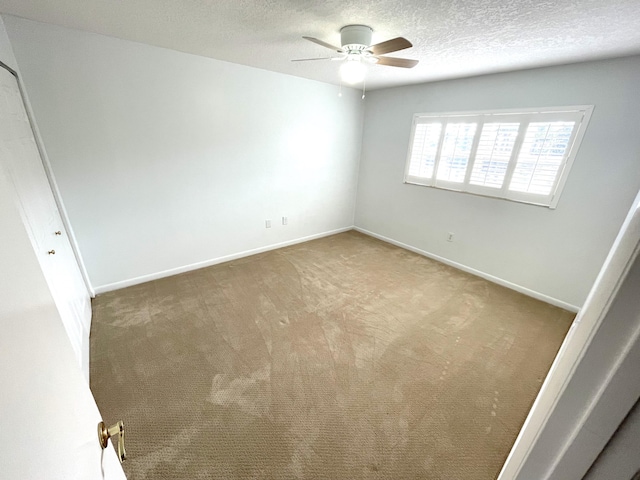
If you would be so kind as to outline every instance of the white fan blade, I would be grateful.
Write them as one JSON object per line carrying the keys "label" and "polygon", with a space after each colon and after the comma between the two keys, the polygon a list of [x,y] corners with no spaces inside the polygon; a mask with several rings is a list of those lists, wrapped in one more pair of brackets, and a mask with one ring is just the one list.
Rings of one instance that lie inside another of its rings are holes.
{"label": "white fan blade", "polygon": [[303,36],[302,38],[312,42],[340,53],[342,52],[342,49],[338,47],[334,46],[323,41],[313,37]]}
{"label": "white fan blade", "polygon": [[296,59],[290,60],[293,62],[313,61],[320,60],[332,60],[335,58],[340,58],[338,57],[320,57],[316,58],[312,58],[300,59]]}

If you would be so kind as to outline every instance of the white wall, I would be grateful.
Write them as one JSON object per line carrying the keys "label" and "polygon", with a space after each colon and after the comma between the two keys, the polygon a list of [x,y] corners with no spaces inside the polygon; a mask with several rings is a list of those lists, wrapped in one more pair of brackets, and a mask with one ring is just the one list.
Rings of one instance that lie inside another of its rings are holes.
{"label": "white wall", "polygon": [[[5,16],[5,23],[48,155],[93,286],[100,291],[130,281],[218,258],[352,226],[362,124],[362,107],[358,92],[344,88],[340,99],[337,87],[298,78],[140,44]],[[265,219],[272,219],[272,229],[265,229]],[[288,216],[288,225],[282,227],[280,217]]]}
{"label": "white wall", "polygon": [[[640,120],[640,98],[635,93],[635,80],[640,74],[640,57],[546,68],[375,91],[367,95],[357,202],[355,196],[363,108],[357,92],[348,89],[340,99],[334,86],[135,43],[5,16],[5,21],[48,155],[93,285],[101,291],[217,259],[351,226],[356,202],[356,226],[441,257],[569,306],[581,306],[640,184],[640,137],[635,130]],[[594,113],[557,210],[411,185],[402,184],[412,116],[417,112],[551,106],[594,103]],[[273,229],[264,229],[264,219],[272,219]],[[446,242],[447,232],[455,232],[455,242]],[[280,217],[289,217],[289,226],[281,226]]]}
{"label": "white wall", "polygon": [[[640,97],[637,92],[640,75],[640,56],[621,59],[523,71],[374,91],[367,94],[355,226],[403,243],[574,306],[582,305],[640,186]],[[596,108],[556,210],[402,183],[413,113],[530,107],[560,106],[592,103]],[[455,242],[446,242],[447,232],[455,232]]]}

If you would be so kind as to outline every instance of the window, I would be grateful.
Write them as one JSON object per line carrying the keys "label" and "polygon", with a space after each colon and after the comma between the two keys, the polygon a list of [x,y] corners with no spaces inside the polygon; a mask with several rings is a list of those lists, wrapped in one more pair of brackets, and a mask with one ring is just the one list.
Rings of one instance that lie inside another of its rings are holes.
{"label": "window", "polygon": [[418,114],[414,116],[412,134],[405,175],[405,183],[435,187],[501,198],[555,208],[560,194],[594,106],[577,106],[546,109],[436,114]]}

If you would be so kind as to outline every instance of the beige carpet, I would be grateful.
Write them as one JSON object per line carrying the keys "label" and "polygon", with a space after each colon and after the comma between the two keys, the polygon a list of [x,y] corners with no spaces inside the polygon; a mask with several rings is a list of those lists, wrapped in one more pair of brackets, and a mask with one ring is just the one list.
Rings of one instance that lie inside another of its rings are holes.
{"label": "beige carpet", "polygon": [[91,346],[91,386],[105,421],[125,420],[128,460],[123,464],[129,479],[399,479],[494,480],[511,447],[574,315],[404,250],[354,232],[349,232],[101,295],[95,299]]}

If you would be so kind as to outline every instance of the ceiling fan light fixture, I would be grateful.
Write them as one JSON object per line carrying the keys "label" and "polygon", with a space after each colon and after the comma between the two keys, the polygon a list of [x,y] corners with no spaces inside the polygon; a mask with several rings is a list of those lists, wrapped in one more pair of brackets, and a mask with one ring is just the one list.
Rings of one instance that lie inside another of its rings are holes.
{"label": "ceiling fan light fixture", "polygon": [[371,44],[373,31],[370,27],[363,25],[349,25],[344,27],[340,30],[341,38],[341,44],[343,48],[350,46],[354,49],[365,49]]}
{"label": "ceiling fan light fixture", "polygon": [[355,84],[360,82],[364,80],[366,72],[366,66],[361,62],[359,58],[354,59],[347,59],[340,68],[340,72],[341,78],[345,83],[350,84]]}
{"label": "ceiling fan light fixture", "polygon": [[367,71],[367,65],[374,64],[391,67],[412,68],[418,64],[418,60],[384,56],[385,54],[399,51],[412,47],[411,42],[402,37],[398,37],[371,45],[373,29],[364,25],[347,25],[340,30],[341,38],[340,48],[317,38],[306,36],[302,37],[311,42],[333,51],[340,55],[331,57],[295,59],[291,61],[300,62],[327,59],[344,62],[340,69],[340,75],[342,82],[352,85],[363,81],[363,92],[364,90],[364,82]]}

